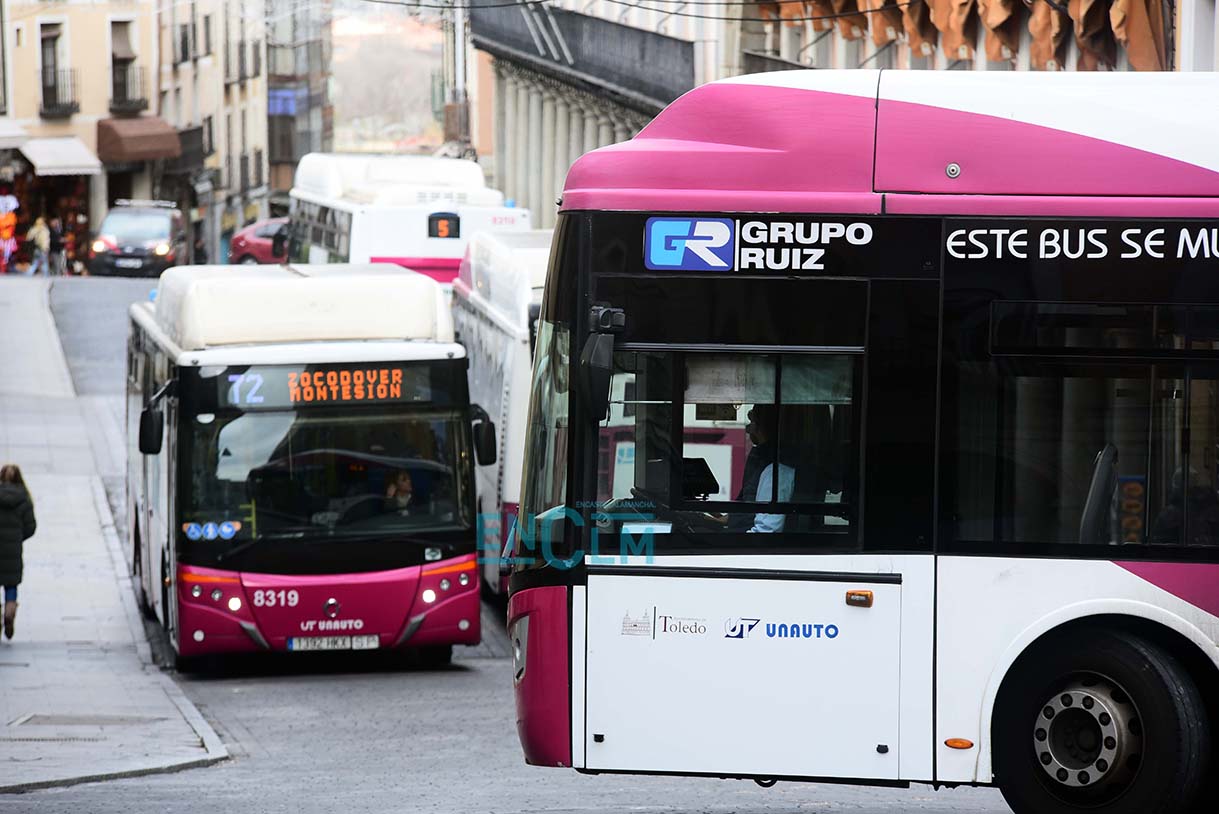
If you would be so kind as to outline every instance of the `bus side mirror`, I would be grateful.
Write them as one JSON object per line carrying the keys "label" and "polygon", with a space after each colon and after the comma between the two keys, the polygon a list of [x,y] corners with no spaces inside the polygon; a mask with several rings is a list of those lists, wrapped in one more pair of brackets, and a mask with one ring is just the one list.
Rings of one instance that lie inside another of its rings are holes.
{"label": "bus side mirror", "polygon": [[608,413],[611,381],[614,340],[613,335],[601,333],[592,333],[587,339],[580,357],[580,369],[581,383],[590,415],[599,423],[605,419]]}
{"label": "bus side mirror", "polygon": [[164,424],[163,412],[155,407],[150,406],[144,408],[141,413],[138,434],[138,446],[140,454],[149,455],[157,455],[161,452]]}
{"label": "bus side mirror", "polygon": [[286,255],[288,235],[288,230],[285,225],[273,234],[271,244],[271,253],[273,257],[280,258],[284,258]]}
{"label": "bus side mirror", "polygon": [[495,427],[494,423],[489,420],[483,420],[473,424],[473,438],[476,458],[479,464],[485,466],[496,463],[497,457],[497,449]]}

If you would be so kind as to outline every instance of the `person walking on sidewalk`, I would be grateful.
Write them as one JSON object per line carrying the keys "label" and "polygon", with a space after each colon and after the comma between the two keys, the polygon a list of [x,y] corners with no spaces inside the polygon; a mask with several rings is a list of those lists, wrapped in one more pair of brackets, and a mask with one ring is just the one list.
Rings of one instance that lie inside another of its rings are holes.
{"label": "person walking on sidewalk", "polygon": [[51,276],[61,276],[65,274],[66,268],[66,257],[65,252],[66,246],[62,220],[58,217],[53,217],[49,223],[50,240],[49,245],[49,263]]}
{"label": "person walking on sidewalk", "polygon": [[51,234],[44,217],[39,216],[32,227],[28,230],[26,238],[32,247],[32,260],[27,275],[34,276],[41,270],[44,275],[49,275],[49,257],[51,238]]}
{"label": "person walking on sidewalk", "polygon": [[23,542],[33,536],[36,526],[32,501],[18,465],[8,464],[0,467],[0,583],[4,589],[3,628],[5,637],[11,640],[13,636],[17,606],[17,587],[23,579]]}

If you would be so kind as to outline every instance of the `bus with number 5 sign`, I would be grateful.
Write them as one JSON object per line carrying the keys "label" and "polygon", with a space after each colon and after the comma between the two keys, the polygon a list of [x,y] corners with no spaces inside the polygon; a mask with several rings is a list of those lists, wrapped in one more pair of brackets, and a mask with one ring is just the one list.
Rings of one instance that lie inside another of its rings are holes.
{"label": "bus with number 5 sign", "polygon": [[[583,155],[568,174],[539,316],[508,613],[518,731],[528,763],[583,771],[890,785],[997,786],[1016,814],[1184,814],[1217,810],[1219,767],[1219,124],[1215,74],[1050,74],[856,70],[774,72],[704,84],[675,101],[631,141]],[[732,451],[743,467],[728,490],[714,463]],[[610,443],[632,451],[612,480],[603,477]],[[722,437],[691,436],[699,421],[713,421]]]}
{"label": "bus with number 5 sign", "polygon": [[290,261],[302,263],[391,263],[407,267],[447,284],[454,281],[470,235],[483,230],[530,230],[530,210],[505,205],[503,192],[487,187],[481,166],[470,160],[434,157],[312,153],[301,158],[290,194],[290,215],[286,251]]}
{"label": "bus with number 5 sign", "polygon": [[165,627],[180,663],[205,655],[240,652],[411,649],[429,663],[446,663],[454,645],[480,642],[473,469],[475,460],[488,464],[496,454],[495,429],[468,400],[466,351],[455,342],[448,298],[440,283],[391,264],[358,266],[181,267],[162,274],[155,301],[131,306],[127,369],[129,547],[141,604]]}

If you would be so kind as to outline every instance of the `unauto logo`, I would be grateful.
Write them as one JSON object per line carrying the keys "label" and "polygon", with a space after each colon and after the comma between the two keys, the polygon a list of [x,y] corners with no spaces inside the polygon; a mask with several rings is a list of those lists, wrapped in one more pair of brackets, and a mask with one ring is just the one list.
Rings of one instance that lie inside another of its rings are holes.
{"label": "unauto logo", "polygon": [[735,251],[735,223],[729,219],[701,219],[654,217],[647,220],[645,228],[645,266],[652,270],[683,270],[704,271],[729,270],[734,267]]}

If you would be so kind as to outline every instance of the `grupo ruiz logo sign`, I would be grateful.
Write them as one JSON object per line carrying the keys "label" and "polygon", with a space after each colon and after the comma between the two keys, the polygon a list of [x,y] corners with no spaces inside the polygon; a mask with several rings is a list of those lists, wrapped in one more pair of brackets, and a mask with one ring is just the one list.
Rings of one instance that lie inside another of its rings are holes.
{"label": "grupo ruiz logo sign", "polygon": [[827,252],[836,245],[865,246],[872,242],[875,233],[870,223],[838,221],[772,221],[720,218],[652,217],[645,222],[645,267],[657,271],[826,271]]}

